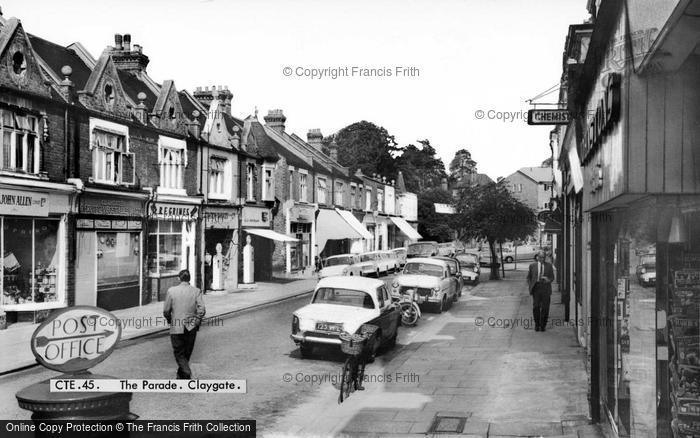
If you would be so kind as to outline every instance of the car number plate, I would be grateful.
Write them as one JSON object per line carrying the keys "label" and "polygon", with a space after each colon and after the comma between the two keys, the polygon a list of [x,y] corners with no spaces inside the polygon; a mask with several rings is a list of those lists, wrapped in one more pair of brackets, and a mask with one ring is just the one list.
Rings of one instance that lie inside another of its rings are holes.
{"label": "car number plate", "polygon": [[342,330],[342,324],[335,323],[319,322],[316,325],[316,329],[321,331],[334,332],[341,332]]}

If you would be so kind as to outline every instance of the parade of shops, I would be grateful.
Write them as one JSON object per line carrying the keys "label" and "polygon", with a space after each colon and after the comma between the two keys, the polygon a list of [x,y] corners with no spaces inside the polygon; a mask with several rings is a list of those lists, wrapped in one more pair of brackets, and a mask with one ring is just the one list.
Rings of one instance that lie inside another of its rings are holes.
{"label": "parade of shops", "polygon": [[[177,89],[172,79],[156,83],[146,71],[149,60],[140,45],[132,44],[130,35],[115,35],[113,44],[96,59],[78,42],[65,47],[27,33],[18,19],[0,17],[0,140],[0,248],[2,267],[0,313],[5,313],[7,323],[43,320],[52,309],[78,305],[98,306],[110,311],[162,301],[168,288],[176,284],[179,270],[190,269],[193,285],[205,290],[230,291],[278,276],[312,276],[318,258],[340,253],[394,248],[416,240],[417,198],[406,191],[401,178],[392,182],[379,175],[354,174],[337,162],[337,151],[326,154],[319,145],[323,138],[319,130],[311,129],[306,140],[285,131],[283,111],[271,110],[261,124],[256,111],[243,121],[231,115],[232,94],[226,86],[199,87],[192,92]],[[252,255],[250,269],[243,271],[244,254]]]}

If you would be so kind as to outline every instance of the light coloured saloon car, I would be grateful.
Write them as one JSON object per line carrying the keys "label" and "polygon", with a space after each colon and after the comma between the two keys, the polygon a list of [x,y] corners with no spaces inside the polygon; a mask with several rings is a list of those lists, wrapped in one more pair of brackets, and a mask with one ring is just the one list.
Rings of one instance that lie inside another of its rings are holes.
{"label": "light coloured saloon car", "polygon": [[451,274],[445,261],[434,258],[412,258],[407,260],[401,275],[397,276],[392,283],[392,294],[400,295],[402,291],[412,289],[416,292],[415,296],[419,304],[429,304],[438,314],[448,308],[458,296],[458,283],[455,276]]}
{"label": "light coloured saloon car", "polygon": [[378,325],[379,331],[375,345],[371,346],[373,354],[382,346],[393,347],[396,341],[400,319],[400,310],[393,302],[383,281],[355,276],[353,277],[329,277],[321,279],[316,286],[311,303],[293,312],[291,338],[299,347],[302,358],[311,355],[313,346],[326,345],[340,345],[339,335],[343,332],[358,333],[363,324]]}
{"label": "light coloured saloon car", "polygon": [[323,278],[331,276],[352,275],[359,275],[360,273],[359,268],[353,268],[352,266],[357,264],[360,260],[358,254],[344,254],[340,255],[337,255],[326,258],[323,262],[323,267],[319,273],[319,277]]}
{"label": "light coloured saloon car", "polygon": [[456,255],[455,258],[459,261],[463,280],[465,284],[476,284],[479,282],[480,274],[480,260],[478,254],[474,253],[463,252]]}
{"label": "light coloured saloon car", "polygon": [[394,262],[387,258],[386,251],[373,251],[364,253],[359,255],[360,261],[356,264],[350,267],[359,271],[360,275],[365,276],[370,276],[375,275],[378,277],[383,273],[387,273],[390,269],[389,265],[394,266]]}

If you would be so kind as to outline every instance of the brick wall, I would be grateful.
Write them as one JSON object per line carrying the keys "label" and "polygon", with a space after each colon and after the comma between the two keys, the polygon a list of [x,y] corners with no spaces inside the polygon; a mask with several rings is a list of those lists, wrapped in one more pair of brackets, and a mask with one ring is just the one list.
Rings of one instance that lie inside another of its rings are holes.
{"label": "brick wall", "polygon": [[[289,179],[288,172],[289,168],[286,160],[281,156],[274,169],[273,176],[275,180],[275,197],[279,202],[279,209],[273,219],[273,230],[282,234],[287,234],[286,223],[286,212],[285,206],[289,198]],[[286,244],[282,242],[275,242],[274,246],[272,266],[274,271],[286,271]]]}

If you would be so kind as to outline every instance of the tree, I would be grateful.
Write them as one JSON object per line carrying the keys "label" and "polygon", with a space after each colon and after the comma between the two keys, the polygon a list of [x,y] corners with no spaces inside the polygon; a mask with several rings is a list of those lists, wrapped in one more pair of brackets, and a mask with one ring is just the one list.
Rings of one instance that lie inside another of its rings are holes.
{"label": "tree", "polygon": [[513,197],[506,185],[506,180],[482,186],[473,186],[463,190],[456,202],[456,217],[454,222],[457,226],[458,235],[460,239],[487,239],[491,256],[491,279],[499,279],[496,251],[496,245],[508,241],[523,240],[535,232],[537,225],[535,211],[517,199]]}
{"label": "tree", "polygon": [[469,151],[465,149],[461,149],[456,152],[454,157],[450,163],[449,168],[449,174],[451,181],[460,181],[469,175],[476,174],[477,172],[476,167],[477,163],[473,160]]}
{"label": "tree", "polygon": [[453,200],[451,194],[439,187],[435,187],[426,190],[418,194],[418,230],[424,240],[434,240],[440,242],[449,241],[453,239],[453,234],[452,219],[451,215],[440,214],[435,212],[435,203],[452,204]]}
{"label": "tree", "polygon": [[444,178],[447,176],[443,160],[437,157],[435,148],[431,145],[429,140],[419,140],[420,147],[410,144],[400,149],[400,154],[396,159],[396,168],[403,172],[404,179],[407,190],[415,193],[419,193],[429,188],[439,186]]}
{"label": "tree", "polygon": [[334,137],[338,147],[338,160],[341,165],[348,167],[353,174],[358,168],[366,175],[377,173],[389,176],[394,176],[397,172],[393,155],[398,149],[394,137],[389,134],[386,129],[367,121],[360,121],[347,126],[336,133]]}

